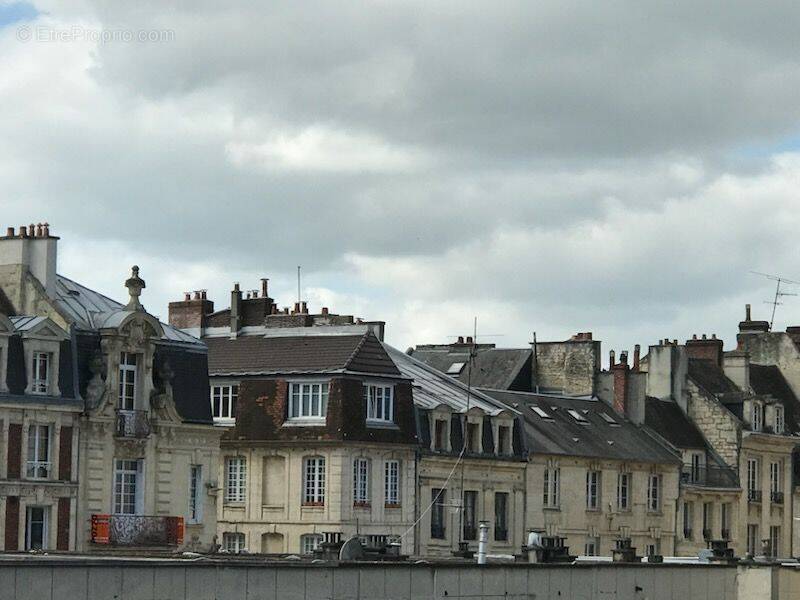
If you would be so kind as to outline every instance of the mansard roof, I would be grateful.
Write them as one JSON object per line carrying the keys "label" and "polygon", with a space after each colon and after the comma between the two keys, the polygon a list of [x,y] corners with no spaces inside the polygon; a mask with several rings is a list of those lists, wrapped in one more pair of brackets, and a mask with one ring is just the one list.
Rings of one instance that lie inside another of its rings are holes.
{"label": "mansard roof", "polygon": [[555,455],[652,463],[679,463],[680,461],[673,452],[644,430],[613,410],[604,402],[596,398],[582,398],[484,389],[482,391],[522,413],[525,423],[526,446],[532,454]]}
{"label": "mansard roof", "polygon": [[259,335],[231,337],[204,337],[209,353],[209,372],[212,376],[247,375],[329,374],[334,373],[364,374],[400,378],[401,373],[377,338],[371,331],[358,335],[340,335],[321,333],[316,334],[312,331],[304,335]]}
{"label": "mansard roof", "polygon": [[[410,353],[414,358],[443,373],[453,376],[463,383],[469,382],[472,386],[493,389],[514,389],[529,390],[531,383],[530,369],[532,349],[512,349],[477,346],[471,371],[468,367],[470,349],[471,345],[429,346],[420,345]],[[454,370],[458,365],[462,365],[460,369]]]}
{"label": "mansard roof", "polygon": [[775,365],[766,365],[750,364],[750,383],[755,393],[759,395],[770,396],[784,406],[786,432],[797,433],[800,429],[798,422],[800,415],[800,402],[784,377],[779,367]]}

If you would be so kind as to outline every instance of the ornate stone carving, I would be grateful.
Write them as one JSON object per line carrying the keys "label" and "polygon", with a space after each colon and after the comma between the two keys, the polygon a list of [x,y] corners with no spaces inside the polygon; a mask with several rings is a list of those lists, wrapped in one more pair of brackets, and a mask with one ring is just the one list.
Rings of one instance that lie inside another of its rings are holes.
{"label": "ornate stone carving", "polygon": [[87,387],[86,396],[86,403],[89,410],[97,409],[101,404],[106,391],[106,385],[105,381],[106,375],[106,371],[105,362],[101,353],[98,352],[93,355],[89,362],[89,369],[92,374],[92,377]]}
{"label": "ornate stone carving", "polygon": [[145,281],[139,277],[139,267],[135,265],[132,268],[132,275],[125,283],[125,287],[128,288],[130,298],[129,302],[126,306],[126,310],[135,311],[144,311],[144,308],[141,304],[139,299],[141,292],[146,286]]}

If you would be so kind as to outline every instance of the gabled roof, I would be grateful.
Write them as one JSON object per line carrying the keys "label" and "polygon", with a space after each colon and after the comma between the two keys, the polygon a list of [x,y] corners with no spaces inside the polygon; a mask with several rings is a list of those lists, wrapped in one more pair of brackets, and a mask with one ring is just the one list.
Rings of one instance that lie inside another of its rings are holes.
{"label": "gabled roof", "polygon": [[677,448],[684,449],[706,449],[707,445],[702,433],[683,411],[677,403],[671,400],[662,400],[648,396],[645,401],[645,425]]}
{"label": "gabled roof", "polygon": [[798,433],[798,418],[800,414],[800,403],[777,365],[764,365],[750,364],[750,384],[756,394],[771,396],[784,406],[786,428],[789,433]]}
{"label": "gabled roof", "polygon": [[[81,329],[88,330],[96,330],[106,326],[111,322],[120,320],[118,313],[127,312],[122,304],[111,299],[98,292],[85,287],[61,275],[57,275],[56,284],[56,296],[54,300],[59,310]],[[182,331],[167,324],[161,323],[164,333],[163,339],[168,341],[201,346],[202,342],[196,338]]]}
{"label": "gabled roof", "polygon": [[744,394],[740,388],[731,380],[726,376],[722,368],[713,361],[705,359],[689,358],[688,363],[688,371],[689,377],[695,381],[701,388],[725,401],[732,401],[741,400]]}
{"label": "gabled roof", "polygon": [[[444,374],[414,357],[407,354],[383,342],[385,349],[402,374],[413,379],[413,402],[420,408],[429,410],[441,405],[447,405],[456,413],[466,412],[467,406],[468,387],[457,380]],[[469,408],[477,407],[488,415],[494,416],[505,410],[514,413],[518,412],[501,402],[482,392],[472,387],[469,391]]]}
{"label": "gabled roof", "polygon": [[[468,365],[470,346],[456,346],[431,348],[419,347],[412,351],[412,356],[416,359],[445,374],[451,374],[463,383],[470,382],[472,386],[494,389],[510,389],[519,376],[521,371],[530,365],[532,353],[531,349],[517,349],[477,348],[475,354],[471,372]],[[463,368],[457,373],[451,373],[451,367],[463,362]]]}
{"label": "gabled roof", "polygon": [[209,354],[209,372],[211,376],[234,375],[266,375],[332,373],[356,373],[400,377],[401,373],[373,333],[368,332],[361,335],[309,335],[285,337],[281,336],[243,336],[233,339],[226,337],[213,337],[205,338]]}
{"label": "gabled roof", "polygon": [[614,411],[602,401],[595,398],[579,398],[483,389],[485,393],[522,412],[525,423],[526,445],[532,453],[654,463],[680,463],[680,458],[642,429]]}

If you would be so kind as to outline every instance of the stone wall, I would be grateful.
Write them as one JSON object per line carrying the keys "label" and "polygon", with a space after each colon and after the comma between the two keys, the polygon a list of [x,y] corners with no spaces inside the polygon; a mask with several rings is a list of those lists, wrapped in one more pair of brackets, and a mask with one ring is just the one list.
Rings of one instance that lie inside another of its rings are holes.
{"label": "stone wall", "polygon": [[589,395],[593,393],[595,375],[600,369],[600,342],[591,340],[570,340],[563,342],[541,342],[537,344],[537,352],[536,383],[543,389],[560,391],[567,395]]}
{"label": "stone wall", "polygon": [[739,459],[739,449],[741,441],[741,425],[735,417],[717,401],[707,396],[693,381],[688,380],[686,391],[689,418],[695,423],[714,450],[731,468],[738,468]]}

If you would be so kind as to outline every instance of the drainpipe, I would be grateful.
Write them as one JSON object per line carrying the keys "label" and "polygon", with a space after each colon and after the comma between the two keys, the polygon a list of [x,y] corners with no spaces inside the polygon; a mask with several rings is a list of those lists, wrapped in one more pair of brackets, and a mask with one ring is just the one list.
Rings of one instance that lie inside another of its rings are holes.
{"label": "drainpipe", "polygon": [[488,535],[489,525],[488,521],[480,521],[479,526],[480,533],[479,534],[479,540],[477,558],[477,563],[480,565],[486,564],[487,560],[487,555]]}

